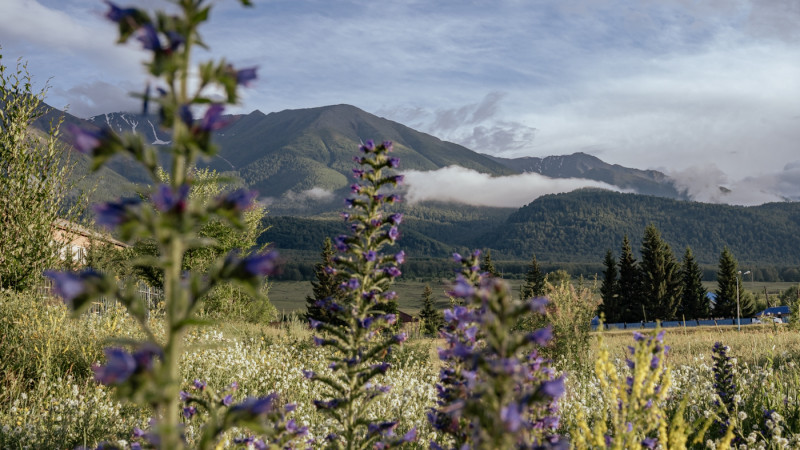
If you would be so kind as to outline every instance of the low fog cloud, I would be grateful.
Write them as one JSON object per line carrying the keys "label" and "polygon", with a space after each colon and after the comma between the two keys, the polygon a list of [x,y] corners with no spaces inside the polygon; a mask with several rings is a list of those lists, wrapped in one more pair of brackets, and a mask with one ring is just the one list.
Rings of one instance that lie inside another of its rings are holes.
{"label": "low fog cloud", "polygon": [[679,190],[684,190],[691,200],[708,203],[719,203],[750,206],[772,202],[793,201],[800,201],[800,161],[795,161],[786,165],[782,171],[744,178],[739,180],[731,180],[718,168],[714,165],[702,167],[694,167],[679,171],[673,171],[668,174],[674,181]]}
{"label": "low fog cloud", "polygon": [[305,201],[309,200],[316,201],[324,201],[331,200],[334,196],[333,192],[324,189],[319,187],[315,187],[311,189],[299,192],[289,191],[284,195],[287,200],[294,201]]}
{"label": "low fog cloud", "polygon": [[458,166],[451,166],[433,171],[405,171],[405,183],[407,187],[406,199],[410,203],[425,201],[434,201],[453,202],[479,206],[510,207],[521,207],[543,195],[557,193],[569,192],[577,189],[590,187],[621,191],[618,187],[597,181],[582,179],[553,179],[537,174],[524,174],[500,177],[495,177]]}

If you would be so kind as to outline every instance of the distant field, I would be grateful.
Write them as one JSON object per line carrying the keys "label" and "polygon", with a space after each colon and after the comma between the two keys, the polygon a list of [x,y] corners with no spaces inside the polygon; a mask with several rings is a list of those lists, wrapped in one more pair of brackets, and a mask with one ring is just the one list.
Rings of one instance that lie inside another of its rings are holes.
{"label": "distant field", "polygon": [[[425,284],[430,284],[432,289],[437,308],[442,309],[449,307],[450,303],[445,293],[449,280],[428,282],[416,281],[401,281],[394,284],[394,289],[399,295],[398,304],[401,311],[414,315],[421,309],[421,299]],[[282,312],[305,311],[305,298],[312,293],[310,281],[276,281],[271,283],[269,294],[270,300],[277,309]],[[512,292],[517,292],[522,280],[510,280]]]}
{"label": "distant field", "polygon": [[[766,282],[762,281],[754,282],[749,281],[749,276],[745,276],[745,278],[741,285],[742,292],[749,291],[763,296],[765,287],[770,295],[778,295],[790,287],[799,285],[795,282]],[[710,293],[717,289],[717,281],[704,281],[703,284]]]}

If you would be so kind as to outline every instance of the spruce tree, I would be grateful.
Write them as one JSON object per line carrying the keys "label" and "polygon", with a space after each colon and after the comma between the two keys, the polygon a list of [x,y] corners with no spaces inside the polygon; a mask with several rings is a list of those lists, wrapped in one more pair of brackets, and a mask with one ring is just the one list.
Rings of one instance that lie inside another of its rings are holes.
{"label": "spruce tree", "polygon": [[306,306],[307,310],[305,316],[306,320],[312,319],[329,323],[336,319],[317,306],[316,302],[331,298],[334,299],[337,303],[341,303],[344,298],[344,292],[340,287],[342,279],[336,272],[334,258],[335,252],[330,238],[326,238],[323,245],[321,253],[321,261],[314,266],[314,271],[316,280],[311,281],[313,292],[314,294],[306,297]]}
{"label": "spruce tree", "polygon": [[491,250],[488,249],[480,266],[482,272],[488,273],[491,277],[498,278],[501,276],[497,271],[493,264],[491,256]]}
{"label": "spruce tree", "polygon": [[440,328],[444,325],[444,320],[442,312],[436,309],[432,297],[432,290],[430,286],[426,284],[422,296],[422,308],[419,314],[419,316],[422,321],[422,333],[427,336],[437,336]]}
{"label": "spruce tree", "polygon": [[[737,314],[737,298],[738,264],[733,255],[726,246],[722,252],[720,257],[717,278],[716,302],[713,312],[716,317],[735,318]],[[753,309],[753,305],[744,297],[740,295],[739,300],[741,312],[741,316],[746,316]]]}
{"label": "spruce tree", "polygon": [[605,269],[603,273],[603,281],[600,290],[602,301],[598,311],[605,316],[606,323],[615,323],[623,320],[624,312],[619,302],[618,278],[617,265],[611,250],[607,250],[604,262]]}
{"label": "spruce tree", "polygon": [[676,317],[676,313],[681,301],[681,286],[680,267],[669,245],[662,239],[659,230],[651,223],[646,227],[641,250],[642,260],[640,266],[642,293],[642,299],[645,305],[645,309],[649,320],[672,320]]}
{"label": "spruce tree", "polygon": [[545,277],[541,270],[535,255],[534,253],[526,275],[525,282],[520,289],[520,299],[525,300],[536,297],[540,297],[545,295]]}
{"label": "spruce tree", "polygon": [[682,285],[682,290],[681,313],[685,319],[703,319],[710,317],[710,306],[707,294],[707,290],[702,283],[702,272],[697,262],[694,258],[691,248],[687,246],[683,259],[681,271]]}
{"label": "spruce tree", "polygon": [[640,277],[638,264],[633,254],[629,239],[625,234],[623,241],[619,262],[619,276],[618,293],[620,309],[623,313],[619,321],[628,322],[638,322],[644,319],[640,291]]}

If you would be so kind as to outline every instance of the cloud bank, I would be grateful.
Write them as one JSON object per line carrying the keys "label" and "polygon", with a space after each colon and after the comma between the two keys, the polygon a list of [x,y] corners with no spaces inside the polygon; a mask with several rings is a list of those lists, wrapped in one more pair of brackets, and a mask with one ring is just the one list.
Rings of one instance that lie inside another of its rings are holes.
{"label": "cloud bank", "polygon": [[599,188],[622,192],[620,188],[605,183],[582,179],[553,179],[537,174],[525,174],[496,177],[458,166],[450,166],[434,171],[405,171],[406,200],[410,203],[425,201],[453,202],[477,206],[510,207],[521,207],[531,202],[542,195],[568,192],[582,188]]}

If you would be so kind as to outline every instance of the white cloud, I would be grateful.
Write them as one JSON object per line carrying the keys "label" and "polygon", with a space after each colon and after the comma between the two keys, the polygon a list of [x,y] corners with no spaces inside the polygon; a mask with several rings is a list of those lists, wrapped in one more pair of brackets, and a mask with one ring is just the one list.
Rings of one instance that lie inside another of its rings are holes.
{"label": "white cloud", "polygon": [[289,191],[284,195],[287,200],[295,202],[300,202],[309,200],[314,201],[328,201],[334,198],[334,193],[319,187],[314,187],[314,188],[300,192]]}
{"label": "white cloud", "polygon": [[458,166],[451,166],[433,171],[405,171],[405,183],[407,187],[406,200],[411,203],[431,201],[453,202],[479,206],[510,207],[521,207],[531,202],[542,195],[567,192],[587,187],[621,191],[619,188],[605,183],[582,179],[553,179],[537,174],[524,174],[511,176],[495,177]]}

